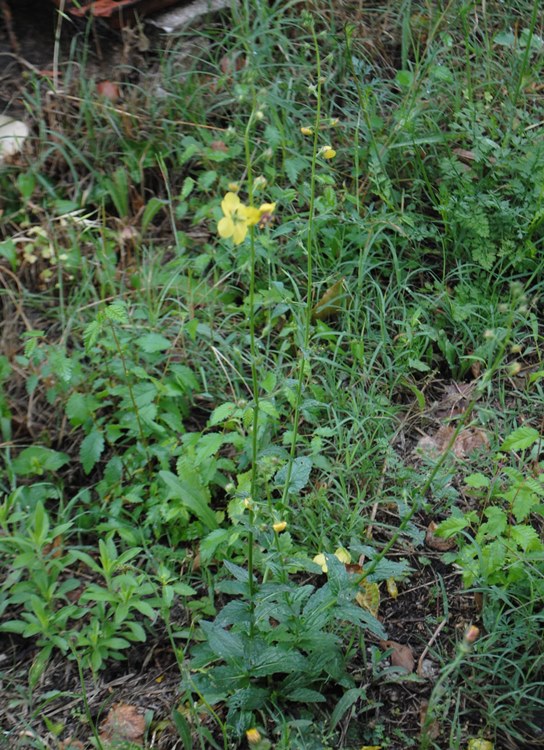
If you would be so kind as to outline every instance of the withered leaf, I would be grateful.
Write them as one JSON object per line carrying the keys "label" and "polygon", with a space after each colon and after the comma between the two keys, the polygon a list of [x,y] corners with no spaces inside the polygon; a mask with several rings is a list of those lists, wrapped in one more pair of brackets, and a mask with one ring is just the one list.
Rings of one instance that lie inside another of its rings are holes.
{"label": "withered leaf", "polygon": [[428,717],[428,703],[425,701],[421,703],[420,710],[420,718],[421,734],[430,738],[431,739],[437,739],[440,734],[440,726],[437,720],[430,717]]}
{"label": "withered leaf", "polygon": [[312,313],[314,320],[326,320],[338,314],[341,308],[341,302],[344,296],[344,286],[345,278],[344,277],[330,286],[313,308]]}
{"label": "withered leaf", "polygon": [[106,718],[100,726],[100,741],[107,743],[119,743],[129,741],[135,744],[142,744],[143,737],[145,732],[145,718],[136,707],[125,703],[118,703],[111,708]]}
{"label": "withered leaf", "polygon": [[392,666],[402,668],[407,673],[413,673],[415,666],[415,661],[412,650],[409,646],[391,640],[383,641],[383,640],[379,642],[380,647],[384,649],[391,650],[390,659]]}
{"label": "withered leaf", "polygon": [[456,546],[456,542],[454,538],[442,538],[436,535],[435,532],[437,528],[437,524],[432,521],[428,525],[425,537],[425,544],[430,548],[437,551],[444,552],[450,550]]}

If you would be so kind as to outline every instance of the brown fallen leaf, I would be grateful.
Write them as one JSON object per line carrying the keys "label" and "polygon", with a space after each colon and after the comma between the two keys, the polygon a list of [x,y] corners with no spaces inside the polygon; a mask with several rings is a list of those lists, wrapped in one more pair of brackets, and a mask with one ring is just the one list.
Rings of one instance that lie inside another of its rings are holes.
{"label": "brown fallen leaf", "polygon": [[228,147],[225,143],[224,141],[219,140],[215,140],[210,143],[210,148],[214,151],[218,151],[226,153],[228,152]]}
{"label": "brown fallen leaf", "polygon": [[145,731],[145,718],[135,706],[123,703],[118,703],[111,708],[106,718],[100,726],[100,738],[101,742],[119,744],[127,741],[136,744],[141,745]]}
{"label": "brown fallen leaf", "polygon": [[316,320],[326,320],[338,314],[341,309],[341,302],[344,297],[344,286],[345,278],[343,277],[328,288],[319,301],[317,302],[312,311],[313,318]]}
{"label": "brown fallen leaf", "polygon": [[456,542],[454,538],[441,538],[434,533],[438,526],[435,522],[431,521],[427,528],[425,539],[425,544],[430,548],[442,552],[450,550],[456,546]]}
{"label": "brown fallen leaf", "polygon": [[384,649],[391,650],[390,659],[392,666],[402,668],[408,673],[413,673],[415,666],[415,661],[412,650],[409,646],[390,640],[385,641],[381,640],[379,643],[380,647]]}
{"label": "brown fallen leaf", "polygon": [[426,736],[433,740],[437,739],[440,734],[440,726],[437,720],[427,715],[428,713],[428,703],[425,701],[420,704],[420,717],[421,735]]}
{"label": "brown fallen leaf", "polygon": [[59,750],[84,750],[84,746],[82,742],[76,739],[70,737],[60,743]]}
{"label": "brown fallen leaf", "polygon": [[97,83],[96,88],[98,95],[107,99],[114,102],[120,98],[120,91],[118,85],[109,80],[105,80]]}
{"label": "brown fallen leaf", "polygon": [[[489,447],[489,439],[486,432],[482,429],[474,427],[465,428],[460,431],[451,447],[451,451],[455,457],[462,459],[466,458],[479,449]],[[418,441],[417,449],[425,455],[435,458],[447,449],[453,436],[455,429],[448,425],[442,425],[433,436],[425,435]]]}

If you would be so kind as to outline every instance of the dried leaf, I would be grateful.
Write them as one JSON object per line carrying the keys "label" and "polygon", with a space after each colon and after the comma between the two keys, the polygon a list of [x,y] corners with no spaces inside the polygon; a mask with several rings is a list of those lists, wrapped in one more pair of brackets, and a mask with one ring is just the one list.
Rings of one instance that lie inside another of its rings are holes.
{"label": "dried leaf", "polygon": [[[477,450],[489,447],[489,439],[486,432],[480,428],[473,427],[462,429],[456,438],[451,448],[453,455],[458,458],[462,459],[466,458]],[[443,453],[448,447],[455,431],[453,427],[444,424],[433,436],[426,435],[419,440],[417,445],[417,449],[424,454],[434,458]]]}
{"label": "dried leaf", "polygon": [[84,746],[82,742],[76,739],[70,737],[60,743],[59,750],[84,750]]}
{"label": "dried leaf", "polygon": [[110,710],[106,718],[102,723],[100,727],[100,739],[102,742],[117,743],[129,741],[133,743],[141,745],[145,731],[145,718],[135,706],[123,703],[120,703],[113,706]]}
{"label": "dried leaf", "polygon": [[215,140],[210,143],[211,150],[218,151],[226,153],[228,152],[228,147],[224,142],[224,141],[219,140]]}
{"label": "dried leaf", "polygon": [[427,716],[428,710],[428,703],[425,701],[421,703],[420,710],[420,724],[422,732],[422,735],[426,736],[433,740],[437,739],[440,734],[440,725],[436,719],[430,719],[429,721]]}
{"label": "dried leaf", "polygon": [[395,580],[392,576],[386,580],[386,585],[389,596],[395,600],[398,596],[398,588]]}
{"label": "dried leaf", "polygon": [[120,97],[120,91],[118,85],[108,80],[105,80],[98,83],[96,87],[98,95],[103,97],[113,102],[117,101]]}
{"label": "dried leaf", "polygon": [[369,582],[364,578],[359,585],[362,591],[356,594],[356,600],[359,605],[360,606],[368,611],[375,617],[377,617],[380,603],[380,593],[378,584]]}
{"label": "dried leaf", "polygon": [[390,659],[392,666],[402,668],[408,673],[413,673],[415,666],[415,661],[412,650],[409,646],[391,640],[383,641],[380,641],[380,647],[384,649],[391,650]]}
{"label": "dried leaf", "polygon": [[314,307],[312,313],[314,320],[326,320],[338,314],[341,308],[340,303],[344,296],[344,285],[345,279],[344,277],[331,286],[327,290]]}
{"label": "dried leaf", "polygon": [[430,548],[442,552],[450,550],[456,546],[456,542],[454,538],[441,538],[434,533],[438,526],[435,522],[431,521],[427,528],[425,539],[425,544]]}

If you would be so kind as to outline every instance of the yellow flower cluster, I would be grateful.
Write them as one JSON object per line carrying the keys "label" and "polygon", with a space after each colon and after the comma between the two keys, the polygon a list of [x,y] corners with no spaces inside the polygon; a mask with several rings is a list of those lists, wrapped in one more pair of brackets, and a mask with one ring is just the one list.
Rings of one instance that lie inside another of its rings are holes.
{"label": "yellow flower cluster", "polygon": [[268,203],[262,204],[259,208],[245,205],[241,201],[238,195],[232,192],[227,192],[221,204],[223,216],[218,223],[217,229],[220,236],[224,239],[232,238],[233,242],[237,245],[242,243],[247,235],[249,227],[256,225],[263,221],[274,212],[276,203]]}

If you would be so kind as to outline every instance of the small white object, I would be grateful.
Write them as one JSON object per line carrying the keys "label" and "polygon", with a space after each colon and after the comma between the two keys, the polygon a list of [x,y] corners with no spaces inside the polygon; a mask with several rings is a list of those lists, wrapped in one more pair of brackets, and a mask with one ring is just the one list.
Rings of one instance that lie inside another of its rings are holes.
{"label": "small white object", "polygon": [[218,11],[224,8],[232,7],[233,0],[197,0],[186,6],[173,9],[157,15],[152,19],[148,19],[148,22],[160,28],[167,33],[172,33],[181,29],[200,17],[205,15],[210,12]]}
{"label": "small white object", "polygon": [[24,142],[30,132],[28,127],[24,122],[16,120],[6,115],[0,115],[0,165],[8,158],[21,152]]}

